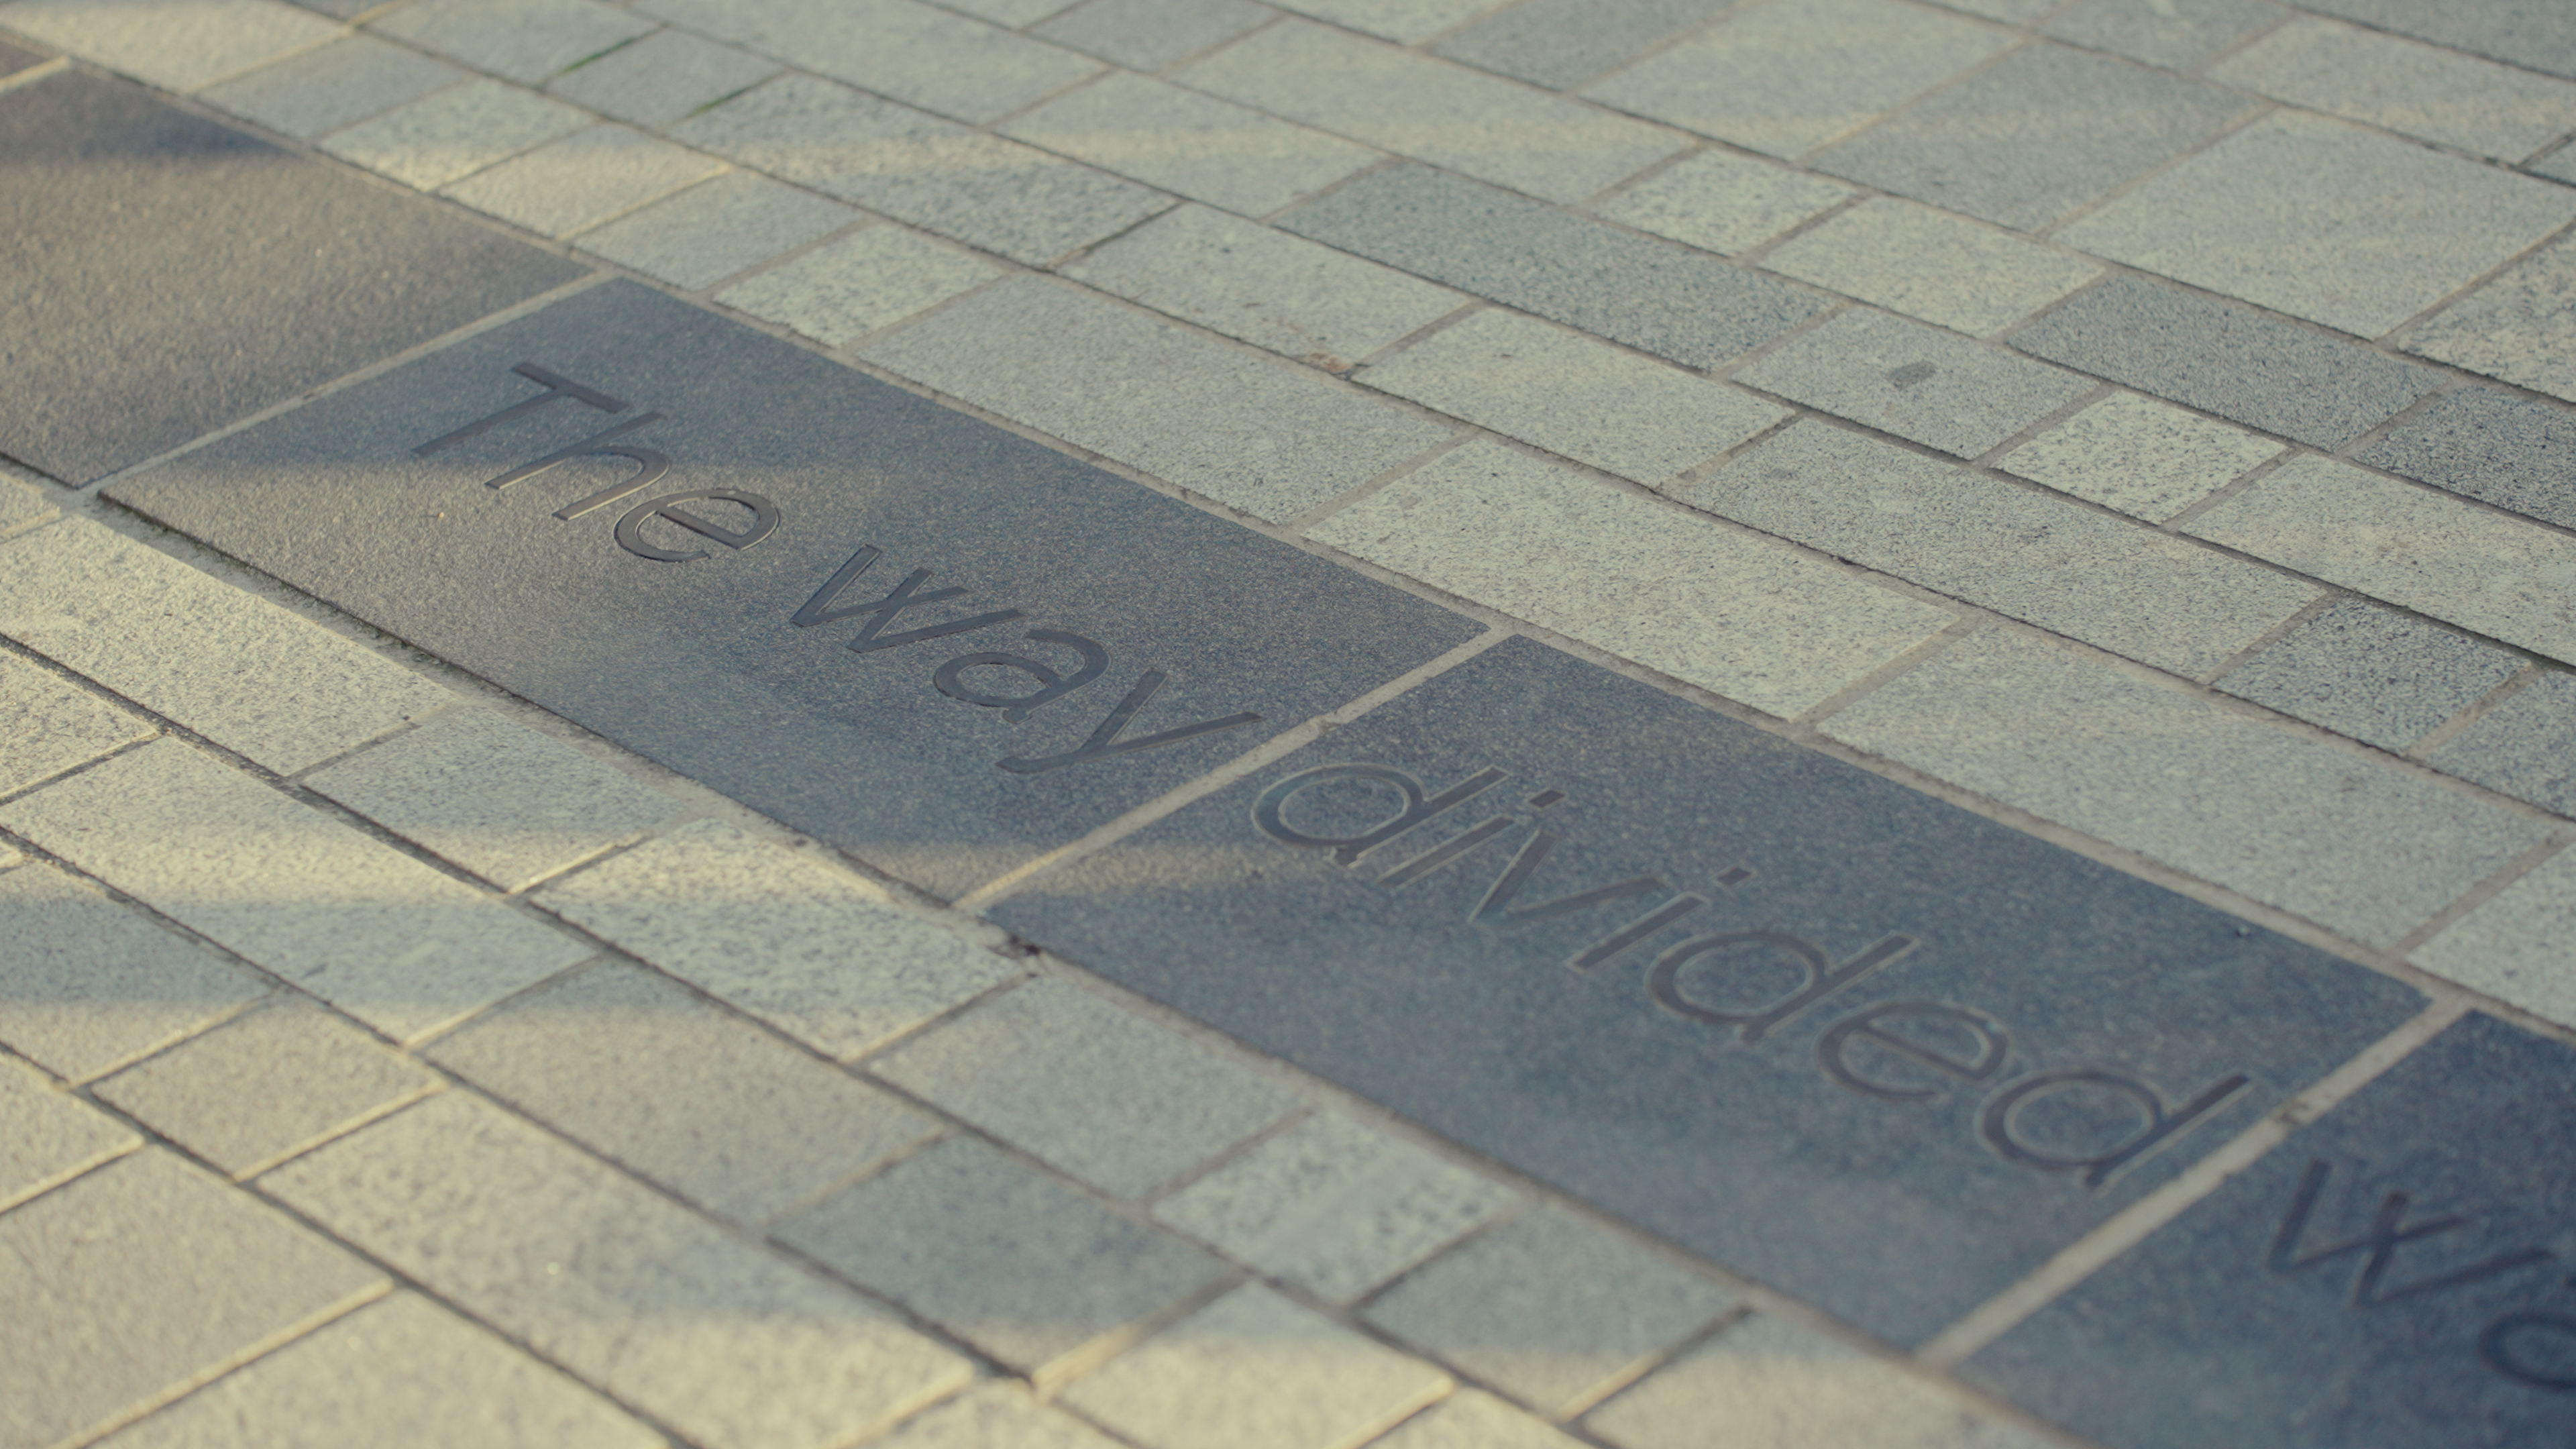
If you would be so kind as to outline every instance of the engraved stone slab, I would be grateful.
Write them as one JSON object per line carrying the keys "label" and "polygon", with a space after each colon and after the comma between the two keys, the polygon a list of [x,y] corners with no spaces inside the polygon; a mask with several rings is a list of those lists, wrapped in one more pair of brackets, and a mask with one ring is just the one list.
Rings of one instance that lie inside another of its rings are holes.
{"label": "engraved stone slab", "polygon": [[1965,1376],[2104,1443],[2127,1449],[2185,1449],[2219,1442],[2296,1449],[2413,1449],[2427,1445],[2561,1446],[2576,1441],[2576,1049],[2477,1014],[2454,1025],[2161,1230],[1969,1361]]}
{"label": "engraved stone slab", "polygon": [[1465,641],[1479,626],[1447,611],[638,284],[606,283],[119,484],[116,498],[774,817],[943,894],[959,893]]}
{"label": "engraved stone slab", "polygon": [[2412,989],[1884,779],[1526,640],[1511,640],[1112,848],[1037,878],[988,914],[1054,950],[1681,1244],[1903,1343],[1927,1337],[2410,1016],[2422,1002]]}

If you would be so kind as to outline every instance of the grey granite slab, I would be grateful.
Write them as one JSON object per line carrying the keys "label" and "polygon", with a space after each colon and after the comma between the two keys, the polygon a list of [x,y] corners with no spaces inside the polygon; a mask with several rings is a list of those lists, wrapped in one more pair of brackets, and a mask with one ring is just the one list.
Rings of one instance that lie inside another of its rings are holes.
{"label": "grey granite slab", "polygon": [[2230,47],[2245,35],[2283,19],[2289,12],[2263,0],[2087,0],[2052,17],[2042,29],[2051,37],[2093,49],[2107,51],[2147,64],[2177,70],[2189,70]]}
{"label": "grey granite slab", "polygon": [[2432,753],[2428,761],[2436,768],[2527,801],[2564,816],[2576,816],[2576,675],[2550,670],[2510,697]]}
{"label": "grey granite slab", "polygon": [[2215,1443],[2282,1449],[2419,1449],[2428,1445],[2563,1446],[2576,1430],[2576,1296],[2567,1280],[2576,1242],[2576,1050],[2475,1014],[2459,1022],[2164,1228],[1969,1361],[1964,1377],[2099,1441],[2126,1449],[2194,1449]]}
{"label": "grey granite slab", "polygon": [[42,53],[0,40],[0,75],[8,75],[44,62],[48,57]]}
{"label": "grey granite slab", "polygon": [[2416,0],[2302,0],[2303,7],[2560,76],[2576,79],[2576,32],[2559,0],[2448,0],[2438,5],[2425,5]]}
{"label": "grey granite slab", "polygon": [[158,101],[138,85],[67,71],[0,95],[0,156],[8,156],[11,180],[0,196],[0,451],[67,482],[84,483],[580,275],[584,269],[426,201],[405,197]]}
{"label": "grey granite slab", "polygon": [[[944,893],[955,893],[1443,652],[1478,631],[1458,616],[727,320],[624,281],[607,283],[117,485],[116,497],[474,672],[789,823]],[[580,456],[497,491],[485,485],[533,462],[587,447],[629,452]],[[423,455],[419,450],[528,403],[532,409]],[[549,393],[521,364],[591,393]]]}
{"label": "grey granite slab", "polygon": [[1855,308],[1784,344],[1735,375],[1737,381],[1964,458],[1975,458],[2094,388],[2087,379],[1927,325],[1871,309]]}
{"label": "grey granite slab", "polygon": [[2376,426],[2443,382],[2442,374],[2259,312],[2129,276],[2117,276],[2018,332],[2009,341],[2020,350],[2273,433],[2331,450]]}
{"label": "grey granite slab", "polygon": [[1735,0],[1527,0],[1453,34],[1433,47],[1438,54],[1553,89],[1566,89],[1625,62],[1677,34],[1728,12]]}
{"label": "grey granite slab", "polygon": [[1512,640],[1115,846],[1034,880],[987,914],[1055,951],[1669,1239],[1897,1342],[1921,1341],[2412,1014],[2413,990],[1878,777],[1526,640]]}
{"label": "grey granite slab", "polygon": [[2565,527],[2576,527],[2576,411],[2487,388],[2471,387],[2439,400],[2359,455],[2363,462]]}
{"label": "grey granite slab", "polygon": [[2343,599],[2322,610],[2215,683],[2215,688],[2388,750],[2401,751],[2515,674],[2524,665],[2521,656],[2428,622],[2357,599]]}
{"label": "grey granite slab", "polygon": [[1503,191],[1416,165],[1404,165],[1363,178],[1276,221],[1289,231],[1691,366],[1708,367],[1768,341],[1824,308],[1824,300],[1688,249],[1637,235]]}
{"label": "grey granite slab", "polygon": [[2525,169],[2533,174],[2576,185],[2576,144],[2563,146]]}
{"label": "grey granite slab", "polygon": [[1816,161],[1818,169],[2020,229],[2037,229],[2137,174],[2189,148],[2252,108],[2255,102],[2222,90],[2106,57],[2040,44],[2007,57],[1973,79],[1827,153]]}

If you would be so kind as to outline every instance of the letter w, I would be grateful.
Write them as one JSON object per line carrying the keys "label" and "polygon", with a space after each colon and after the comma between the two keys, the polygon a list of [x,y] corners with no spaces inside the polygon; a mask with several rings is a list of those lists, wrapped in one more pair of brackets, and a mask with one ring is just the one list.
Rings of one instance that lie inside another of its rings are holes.
{"label": "letter w", "polygon": [[2471,1284],[2553,1258],[2552,1251],[2536,1248],[2502,1253],[2444,1274],[2381,1290],[2380,1284],[2401,1244],[2448,1233],[2467,1224],[2466,1216],[2448,1214],[2409,1224],[2410,1197],[2396,1190],[2385,1194],[2367,1233],[2302,1254],[2298,1248],[2332,1170],[2327,1162],[2315,1160],[2306,1168],[2288,1211],[2277,1231],[2265,1264],[2274,1274],[2296,1273],[2343,1256],[2360,1254],[2362,1261],[2350,1287],[2348,1301],[2353,1308],[2362,1309]]}
{"label": "letter w", "polygon": [[1556,833],[1542,829],[1536,832],[1515,854],[1505,871],[1467,918],[1471,923],[1509,931],[1613,901],[1671,890],[1662,880],[1649,876],[1636,877],[1546,901],[1517,907],[1512,904],[1532,876],[1561,841]]}
{"label": "letter w", "polygon": [[958,586],[921,593],[915,592],[930,575],[927,569],[916,570],[894,587],[886,597],[871,604],[841,608],[834,607],[842,591],[880,556],[882,550],[864,544],[790,619],[794,627],[807,628],[864,616],[869,621],[847,647],[863,653],[974,630],[1023,617],[1020,610],[1008,609],[890,634],[881,634],[887,624],[907,609],[962,596],[968,591]]}

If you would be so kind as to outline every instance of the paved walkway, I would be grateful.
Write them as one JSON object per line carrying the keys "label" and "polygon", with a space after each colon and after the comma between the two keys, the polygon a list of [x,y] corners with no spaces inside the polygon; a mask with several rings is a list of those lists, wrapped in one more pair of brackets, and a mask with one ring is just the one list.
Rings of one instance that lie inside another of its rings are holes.
{"label": "paved walkway", "polygon": [[1850,1449],[2565,1446],[2576,1424],[2576,15],[2547,0],[792,0],[17,0],[0,11],[0,700],[0,1448],[689,1445],[707,1449]]}

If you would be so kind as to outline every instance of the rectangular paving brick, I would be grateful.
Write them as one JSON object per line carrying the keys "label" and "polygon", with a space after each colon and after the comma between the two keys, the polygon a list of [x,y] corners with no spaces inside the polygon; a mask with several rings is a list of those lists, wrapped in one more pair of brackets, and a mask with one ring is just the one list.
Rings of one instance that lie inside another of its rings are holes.
{"label": "rectangular paving brick", "polygon": [[699,822],[546,888],[535,897],[541,906],[835,1058],[853,1058],[1015,977],[1017,969],[938,923],[896,910],[880,888],[826,862],[714,822]]}
{"label": "rectangular paving brick", "polygon": [[937,1119],[795,1049],[664,979],[623,965],[604,965],[470,1023],[427,1049],[432,1060],[514,1107],[720,1216],[757,1228],[932,1135]]}
{"label": "rectangular paving brick", "polygon": [[2255,311],[2132,277],[2119,276],[2061,306],[2009,339],[2022,351],[2282,436],[2331,451],[2376,426],[2443,382],[2441,374]]}
{"label": "rectangular paving brick", "polygon": [[2576,86],[2447,50],[2324,19],[2302,16],[2213,67],[2208,75],[2217,82],[2506,161],[2517,161],[2576,129]]}
{"label": "rectangular paving brick", "polygon": [[2370,759],[2292,734],[2178,691],[2159,687],[2037,641],[1993,631],[1962,642],[1822,723],[1825,734],[2120,846],[2373,945],[2391,944],[2545,836],[2546,826]]}
{"label": "rectangular paving brick", "polygon": [[1283,8],[1410,46],[1497,8],[1497,0],[1289,0]]}
{"label": "rectangular paving brick", "polygon": [[1269,19],[1273,12],[1251,0],[1087,0],[1028,30],[1032,35],[1100,57],[1138,71],[1154,71],[1211,48]]}
{"label": "rectangular paving brick", "polygon": [[1359,381],[1656,488],[1791,416],[1789,409],[1547,323],[1498,309],[1487,309],[1365,369]]}
{"label": "rectangular paving brick", "polygon": [[1600,204],[1599,214],[1611,220],[1713,252],[1730,255],[1750,249],[1859,194],[1854,189],[1821,176],[1713,148],[1686,159]]}
{"label": "rectangular paving brick", "polygon": [[0,824],[267,969],[307,989],[399,1041],[417,1038],[579,961],[591,950],[348,826],[174,740],[163,740],[0,808]]}
{"label": "rectangular paving brick", "polygon": [[1786,429],[1674,494],[1695,507],[2189,677],[2206,674],[2320,597],[2316,586],[2029,489],[1810,420]]}
{"label": "rectangular paving brick", "polygon": [[1351,137],[1369,145],[1547,200],[1572,203],[1681,150],[1687,139],[1651,125],[1539,93],[1471,69],[1318,25],[1292,20],[1255,33],[1175,72],[1177,81],[1283,117]]}
{"label": "rectangular paving brick", "polygon": [[18,1062],[0,1059],[0,1212],[142,1145],[143,1139],[132,1128],[71,1095],[53,1090],[42,1074]]}
{"label": "rectangular paving brick", "polygon": [[835,1449],[961,1387],[973,1376],[971,1363],[851,1292],[750,1244],[569,1147],[464,1094],[447,1092],[259,1178],[264,1190],[492,1326],[709,1449]]}
{"label": "rectangular paving brick", "polygon": [[795,75],[772,81],[670,128],[674,140],[1030,265],[1044,265],[1129,227],[1169,207],[1171,199],[1133,182],[810,76]]}
{"label": "rectangular paving brick", "polygon": [[620,6],[589,0],[418,0],[370,23],[373,31],[453,59],[472,68],[526,84],[535,84],[650,31],[654,23]]}
{"label": "rectangular paving brick", "polygon": [[1993,466],[2069,494],[2157,523],[2173,517],[2286,450],[2283,445],[2189,411],[2131,393],[2115,392],[2005,454]]}
{"label": "rectangular paving brick", "polygon": [[466,71],[403,46],[362,34],[302,53],[201,92],[195,99],[287,135],[306,140],[470,78]]}
{"label": "rectangular paving brick", "polygon": [[2053,38],[2171,70],[2188,71],[2237,43],[2243,36],[2284,19],[2285,10],[2264,0],[2085,0],[2050,17],[2042,30]]}
{"label": "rectangular paving brick", "polygon": [[1443,56],[1554,89],[1567,89],[1728,10],[1728,0],[1527,0],[1443,38],[1433,49]]}
{"label": "rectangular paving brick", "polygon": [[1980,336],[1994,333],[2101,275],[2094,263],[1934,209],[1878,197],[1834,217],[1767,253],[1761,264],[1765,269],[1805,280],[1909,316]]}
{"label": "rectangular paving brick", "polygon": [[187,91],[331,38],[338,27],[307,10],[275,0],[231,0],[230,4],[148,8],[84,3],[80,0],[22,0],[0,7],[0,29],[13,30],[91,62],[166,89]]}
{"label": "rectangular paving brick", "polygon": [[1509,641],[1270,767],[999,902],[987,914],[1047,947],[1673,1241],[1898,1342],[1917,1341],[2004,1286],[2413,1013],[2420,998],[2401,985],[1764,732],[1526,641]]}
{"label": "rectangular paving brick", "polygon": [[1011,118],[998,128],[1009,136],[1211,205],[1253,217],[1275,211],[1384,159],[1368,147],[1159,80],[1118,72]]}
{"label": "rectangular paving brick", "polygon": [[1693,367],[1709,367],[1758,346],[1823,309],[1825,301],[1704,255],[1626,232],[1473,182],[1411,165],[1369,175],[1282,217],[1277,224],[1290,231]]}
{"label": "rectangular paving brick", "polygon": [[2576,663],[2576,542],[2564,534],[2327,458],[2306,457],[2295,460],[2190,522],[2194,534],[2363,593],[2559,659]]}
{"label": "rectangular paving brick", "polygon": [[[959,892],[1463,643],[1479,626],[1295,549],[635,283],[607,283],[136,477],[117,497],[645,755],[942,893]],[[1322,480],[1327,497],[1439,442],[1448,432],[1288,363],[1236,350],[1237,368],[1200,384],[1278,383],[1288,399],[1235,397],[1231,419],[1148,389],[1075,389],[1080,377],[1139,370],[1128,332],[1029,331],[1031,320],[1089,321],[1115,304],[1035,278],[978,295],[870,353],[895,370],[981,390],[974,371],[1008,360],[1065,407],[1106,394],[1112,423],[1121,397],[1149,410],[1157,446],[1313,488],[1336,435],[1348,481]],[[1192,379],[1223,345],[1173,332],[1161,376]],[[610,443],[633,452],[572,462],[494,490],[492,479]],[[351,510],[393,492],[448,521]],[[1014,286],[1040,288],[1046,305],[1016,310]],[[1245,462],[1260,440],[1276,461]],[[1067,354],[1101,363],[1063,372]]]}
{"label": "rectangular paving brick", "polygon": [[2570,301],[2576,297],[2576,244],[2561,238],[2524,259],[2414,329],[2403,343],[2408,351],[2576,402],[2576,320],[2571,320]]}
{"label": "rectangular paving brick", "polygon": [[1971,1360],[1961,1371],[1970,1381],[2099,1441],[2146,1449],[2183,1449],[2220,1440],[2300,1449],[2390,1449],[2456,1441],[2465,1427],[2499,1445],[2560,1443],[2576,1424],[2565,1383],[2576,1319],[2567,1312],[2566,1264],[2576,1247],[2565,1205],[2567,1163],[2576,1150],[2564,1104],[2576,1090],[2576,1052],[2476,1014],[2461,1021]]}
{"label": "rectangular paving brick", "polygon": [[2434,751],[2426,760],[2435,768],[2529,802],[2563,816],[2576,817],[2576,675],[2554,670],[2545,672]]}
{"label": "rectangular paving brick", "polygon": [[781,70],[773,61],[677,30],[662,30],[629,43],[557,77],[546,88],[553,94],[619,120],[650,128],[667,125],[750,87]]}
{"label": "rectangular paving brick", "polygon": [[702,288],[784,252],[827,235],[857,218],[855,209],[754,173],[733,172],[703,183],[583,234],[577,244],[582,249],[686,289]]}
{"label": "rectangular paving brick", "polygon": [[86,1438],[111,1418],[140,1410],[384,1291],[386,1277],[341,1247],[165,1152],[148,1150],[109,1164],[0,1218],[0,1334],[0,1446],[37,1449]]}
{"label": "rectangular paving brick", "polygon": [[2563,17],[2548,0],[2467,0],[2428,9],[2402,0],[2312,0],[2308,8],[2562,77],[2576,79],[2576,39],[2562,23]]}
{"label": "rectangular paving brick", "polygon": [[[87,519],[73,518],[0,546],[0,633],[281,774],[298,771],[385,733],[451,699],[447,690],[285,609]],[[255,692],[241,689],[245,677],[261,681]],[[184,630],[168,627],[171,618],[188,621]]]}
{"label": "rectangular paving brick", "polygon": [[2576,854],[2563,849],[2412,951],[2409,960],[2426,970],[2563,1025],[2576,1026],[2576,956]]}
{"label": "rectangular paving brick", "polygon": [[[0,194],[0,234],[13,238],[17,284],[0,304],[0,333],[13,338],[13,361],[0,381],[0,452],[72,484],[87,483],[352,370],[580,276],[582,269],[434,204],[404,198],[152,98],[138,87],[89,74],[62,73],[0,93],[0,146],[20,180]],[[142,25],[153,11],[62,5],[61,12]]]}
{"label": "rectangular paving brick", "polygon": [[15,793],[134,742],[153,737],[157,727],[98,694],[14,655],[0,655],[0,794]]}
{"label": "rectangular paving brick", "polygon": [[82,1082],[169,1042],[263,993],[263,987],[198,946],[48,864],[27,862],[0,873],[0,1043],[68,1081]]}
{"label": "rectangular paving brick", "polygon": [[1006,274],[987,259],[898,225],[879,225],[833,240],[717,292],[717,302],[786,325],[829,346],[848,347],[883,329]]}
{"label": "rectangular paving brick", "polygon": [[[2184,152],[2251,110],[2253,103],[2235,94],[2098,55],[2042,44],[2009,56],[1962,84],[1826,153],[1814,163],[1827,172],[2021,230],[2038,230],[2149,168]],[[2103,249],[2078,241],[2071,244],[2098,253]]]}
{"label": "rectangular paving brick", "polygon": [[1536,1418],[1480,1390],[1464,1387],[1406,1422],[1384,1438],[1371,1442],[1378,1449],[1575,1449],[1577,1442]]}
{"label": "rectangular paving brick", "polygon": [[486,77],[479,77],[438,91],[324,135],[318,143],[323,151],[417,189],[436,189],[521,152],[592,126],[596,118],[578,108]]}
{"label": "rectangular paving brick", "polygon": [[45,525],[60,515],[53,494],[32,484],[32,475],[0,462],[0,541]]}
{"label": "rectangular paving brick", "polygon": [[2564,527],[2576,528],[2576,413],[2490,388],[2470,387],[2443,398],[2404,423],[2359,455],[2360,461]]}
{"label": "rectangular paving brick", "polygon": [[1965,458],[1978,456],[2093,388],[2089,380],[1941,330],[1869,309],[1853,309],[1778,347],[1735,375],[1739,382]]}
{"label": "rectangular paving brick", "polygon": [[1941,631],[1955,616],[1770,540],[1622,490],[1491,442],[1475,442],[1446,455],[1310,529],[1314,540],[1776,715],[1794,716]]}
{"label": "rectangular paving brick", "polygon": [[1038,1402],[1027,1387],[1009,1380],[989,1380],[909,1421],[882,1442],[889,1449],[1122,1449],[1119,1444],[1081,1420]]}
{"label": "rectangular paving brick", "polygon": [[676,24],[923,109],[973,123],[986,122],[1098,73],[1103,67],[1086,57],[911,0],[847,0],[821,7],[789,0],[654,0],[643,8]]}
{"label": "rectangular paving brick", "polygon": [[2344,599],[2313,616],[2216,682],[2218,689],[2391,751],[2401,751],[2517,673],[2525,665],[2521,656],[2362,600]]}
{"label": "rectangular paving brick", "polygon": [[546,237],[565,237],[642,206],[724,169],[722,162],[617,125],[603,123],[484,170],[445,188],[442,195]]}

